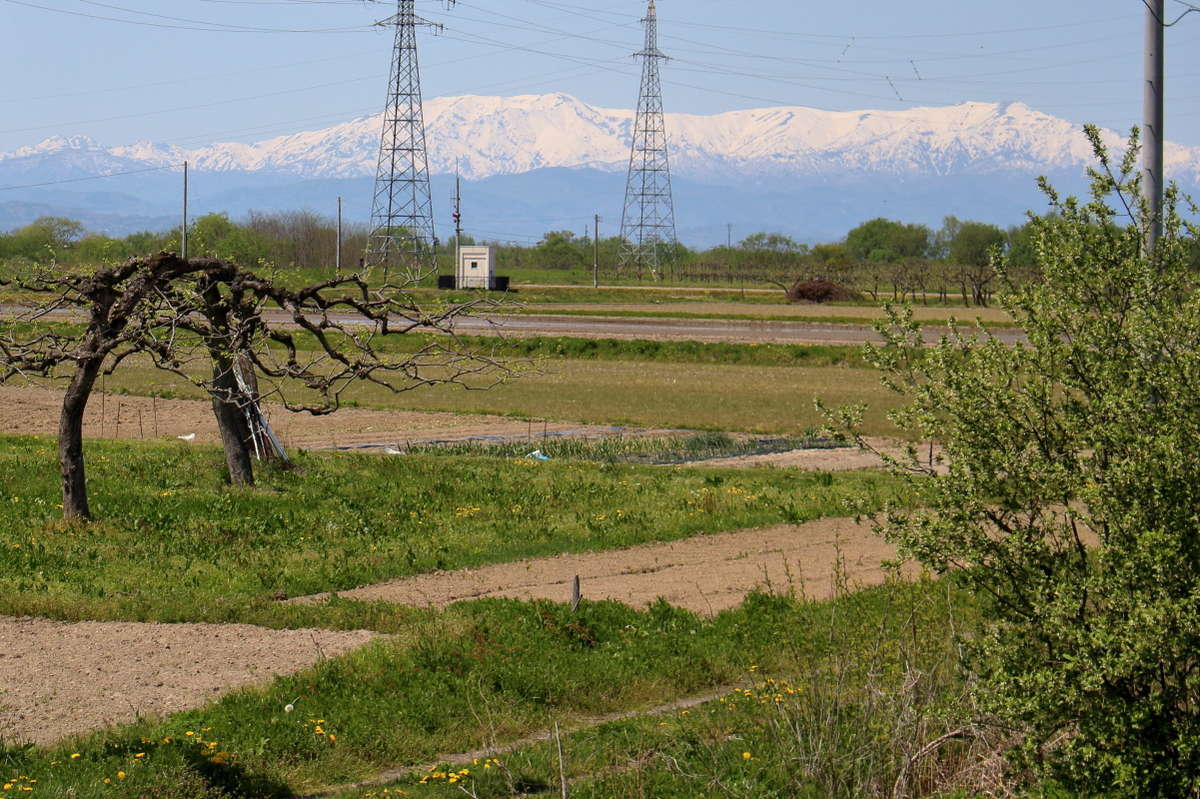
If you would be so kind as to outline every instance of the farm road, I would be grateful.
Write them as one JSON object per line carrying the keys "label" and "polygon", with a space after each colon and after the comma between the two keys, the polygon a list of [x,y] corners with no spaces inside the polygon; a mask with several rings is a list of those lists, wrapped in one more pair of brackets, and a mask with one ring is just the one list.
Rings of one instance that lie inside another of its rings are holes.
{"label": "farm road", "polygon": [[[869,325],[781,321],[755,321],[720,319],[677,319],[539,315],[468,317],[456,321],[456,332],[463,335],[490,335],[514,337],[554,337],[623,339],[800,345],[829,345],[856,346],[882,340]],[[994,330],[993,334],[1006,344],[1024,339],[1024,332],[1010,328]],[[932,326],[922,332],[927,345],[935,344],[945,329]]]}
{"label": "farm road", "polygon": [[[896,556],[893,548],[873,534],[868,525],[845,518],[826,518],[799,525],[785,525],[698,537],[613,551],[567,555],[453,572],[433,573],[337,593],[339,597],[364,601],[381,601],[440,608],[459,601],[495,597],[569,601],[574,577],[579,575],[585,600],[616,600],[634,606],[646,606],[659,598],[703,615],[739,606],[747,594],[757,589],[801,594],[814,599],[826,599],[837,593],[839,574],[844,575],[846,587],[857,588],[881,583],[885,577],[884,562]],[[290,600],[297,603],[317,603],[330,595],[324,594]]]}

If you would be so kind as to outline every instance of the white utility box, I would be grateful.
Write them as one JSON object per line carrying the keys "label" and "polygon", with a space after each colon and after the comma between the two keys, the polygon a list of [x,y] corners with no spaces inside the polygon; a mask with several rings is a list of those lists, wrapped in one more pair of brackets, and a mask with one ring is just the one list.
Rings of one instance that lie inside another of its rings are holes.
{"label": "white utility box", "polygon": [[457,260],[455,276],[456,287],[460,289],[471,288],[489,290],[493,288],[496,259],[496,249],[491,246],[464,246],[457,249]]}

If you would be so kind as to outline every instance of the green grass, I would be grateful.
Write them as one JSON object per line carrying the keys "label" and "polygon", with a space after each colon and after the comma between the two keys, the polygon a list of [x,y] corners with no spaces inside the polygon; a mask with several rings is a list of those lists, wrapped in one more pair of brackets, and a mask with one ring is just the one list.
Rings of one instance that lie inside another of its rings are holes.
{"label": "green grass", "polygon": [[[563,736],[563,764],[571,795],[579,799],[732,797],[805,797],[811,799],[888,797],[904,764],[923,745],[965,722],[965,703],[951,627],[972,624],[974,612],[964,598],[941,584],[891,585],[818,606],[786,637],[787,661],[754,668],[747,675],[752,685],[698,708],[604,724]],[[501,768],[451,763],[387,786],[413,797],[460,797],[463,784],[481,799],[511,798],[514,782],[538,797],[559,797],[560,775],[557,744],[548,741],[503,755]],[[995,745],[989,742],[944,746],[913,770],[910,781],[918,796],[968,796],[990,775],[970,773]],[[342,799],[388,796],[379,789],[343,792]]]}
{"label": "green grass", "polygon": [[803,366],[808,367],[847,366],[867,368],[861,347],[828,345],[749,344],[716,342],[635,340],[597,338],[547,337],[496,340],[478,337],[461,339],[469,346],[484,348],[502,358],[528,358],[621,361],[644,363],[704,364],[751,366]]}
{"label": "green grass", "polygon": [[[516,378],[485,391],[466,391],[456,386],[434,386],[398,395],[373,385],[354,385],[343,394],[343,404],[364,408],[506,415],[520,418],[566,420],[587,424],[725,431],[788,436],[805,435],[827,423],[813,402],[818,398],[833,407],[850,404],[867,404],[863,428],[868,435],[893,436],[901,434],[887,418],[887,412],[899,404],[898,396],[881,387],[877,371],[849,366],[763,366],[655,361],[652,368],[633,360],[585,360],[557,358],[539,362]],[[131,360],[105,382],[110,392],[171,398],[203,399],[202,391],[170,375]],[[280,433],[286,436],[287,418],[279,422]],[[788,353],[777,349],[770,357],[787,357]]]}
{"label": "green grass", "polygon": [[[107,731],[46,749],[8,748],[0,756],[10,775],[36,781],[34,796],[79,799],[118,797],[165,799],[267,799],[360,779],[389,767],[427,763],[442,752],[464,751],[519,737],[559,721],[570,728],[582,716],[653,705],[745,679],[789,679],[804,693],[790,708],[802,734],[821,735],[827,743],[815,768],[787,768],[802,749],[784,712],[743,698],[663,719],[625,722],[571,735],[565,742],[576,797],[649,796],[662,798],[718,795],[710,778],[746,780],[744,796],[865,796],[851,788],[892,777],[902,752],[953,723],[958,682],[946,659],[952,656],[951,620],[971,614],[962,598],[936,583],[890,585],[820,605],[784,597],[752,596],[743,607],[706,620],[662,604],[638,612],[615,603],[584,603],[577,614],[561,604],[491,600],[460,604],[442,613],[410,612],[404,633],[259,689],[240,691],[199,710]],[[470,786],[482,796],[556,795],[557,759],[544,746],[504,756],[504,768]],[[461,796],[451,786],[406,780],[400,788],[410,796]],[[843,761],[858,760],[856,776],[839,791],[819,793]],[[915,675],[919,691],[898,690]],[[692,776],[672,775],[672,760]],[[879,690],[894,691],[896,700],[880,699]],[[586,778],[613,767],[608,776]]]}
{"label": "green grass", "polygon": [[714,532],[845,514],[844,500],[861,497],[877,507],[898,496],[899,482],[879,472],[819,474],[772,470],[669,469],[660,467],[439,456],[300,455],[292,471],[264,469],[258,489],[230,489],[221,484],[222,457],[216,448],[153,444],[96,442],[88,444],[89,490],[98,523],[80,527],[61,523],[55,449],[50,439],[2,438],[0,450],[0,613],[74,619],[295,623],[298,617],[272,617],[272,595],[298,596],[348,588],[439,569],[453,569],[559,553],[603,550]]}
{"label": "green grass", "polygon": [[679,464],[750,455],[758,455],[787,452],[798,449],[829,449],[847,445],[842,441],[817,436],[774,438],[753,438],[735,437],[719,432],[706,432],[683,436],[642,436],[620,437],[608,436],[596,439],[562,438],[545,437],[540,440],[452,442],[408,445],[406,451],[411,454],[426,454],[457,457],[466,455],[498,458],[522,458],[528,456],[533,446],[552,459],[613,463]]}
{"label": "green grass", "polygon": [[[600,289],[593,289],[593,276],[591,268],[577,270],[502,267],[497,270],[499,274],[510,278],[510,287],[520,293],[528,292],[584,295],[588,294],[625,292],[626,297],[630,292],[649,289],[643,293],[661,294],[663,289],[698,294],[740,295],[741,284],[716,284],[706,281],[670,280],[638,280],[636,276],[616,276],[610,273],[600,272]],[[280,282],[292,287],[299,287],[331,279],[335,270],[331,267],[294,267],[278,270]],[[436,277],[428,276],[416,287],[416,291],[436,292]],[[783,291],[773,284],[746,282],[746,288],[771,289],[770,294],[782,295]],[[440,268],[441,275],[453,273],[452,258],[443,259]],[[468,292],[457,292],[462,296],[469,296]],[[378,274],[372,282],[382,279]],[[451,292],[437,292],[444,295]]]}
{"label": "green grass", "polygon": [[[862,347],[835,345],[797,345],[766,343],[709,342],[567,337],[535,337],[507,338],[476,336],[461,336],[456,339],[463,347],[476,349],[497,358],[512,359],[557,359],[623,361],[651,363],[709,364],[759,366],[849,366],[867,368]],[[429,343],[439,341],[439,337],[413,333],[374,341],[373,346],[381,353],[398,354],[415,352]],[[17,338],[51,330],[66,335],[80,335],[82,325],[57,322],[39,325],[23,322],[7,326],[10,332]],[[295,343],[303,351],[315,351],[315,344],[308,334],[296,333]]]}

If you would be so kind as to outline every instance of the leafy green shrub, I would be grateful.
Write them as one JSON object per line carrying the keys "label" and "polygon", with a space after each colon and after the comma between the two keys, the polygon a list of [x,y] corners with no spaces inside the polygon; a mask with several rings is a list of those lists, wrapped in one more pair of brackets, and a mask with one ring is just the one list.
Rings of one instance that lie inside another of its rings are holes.
{"label": "leafy green shrub", "polygon": [[1027,342],[1009,346],[983,334],[956,334],[919,359],[920,331],[910,312],[897,312],[883,331],[888,344],[869,353],[891,385],[912,400],[892,417],[901,426],[945,447],[944,470],[912,453],[903,465],[929,478],[912,484],[926,511],[890,513],[882,529],[904,551],[938,572],[956,570],[989,601],[987,628],[969,644],[982,710],[1025,733],[1016,760],[1067,790],[1091,797],[1181,797],[1200,793],[1200,525],[1200,347],[1200,277],[1191,265],[1198,229],[1179,218],[1176,190],[1168,190],[1161,238],[1153,250],[1145,244],[1152,220],[1136,176],[1137,137],[1119,166],[1111,162],[1097,129],[1087,129],[1101,167],[1092,174],[1092,200],[1063,199],[1044,186],[1057,215],[1032,222],[1043,280],[1003,297],[1003,306],[1027,333]]}

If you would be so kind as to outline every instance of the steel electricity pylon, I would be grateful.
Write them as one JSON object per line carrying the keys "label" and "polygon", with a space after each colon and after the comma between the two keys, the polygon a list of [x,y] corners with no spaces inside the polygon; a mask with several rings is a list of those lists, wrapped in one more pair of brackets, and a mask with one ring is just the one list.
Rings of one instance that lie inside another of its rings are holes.
{"label": "steel electricity pylon", "polygon": [[659,62],[668,58],[658,49],[658,24],[655,0],[649,0],[647,17],[642,20],[645,26],[645,47],[637,56],[643,60],[643,72],[638,107],[634,125],[630,164],[621,229],[620,269],[637,269],[640,275],[645,269],[655,276],[673,260],[676,233],[665,121],[663,107]]}
{"label": "steel electricity pylon", "polygon": [[365,260],[368,266],[384,268],[385,274],[398,267],[421,273],[433,270],[435,237],[417,46],[417,28],[423,26],[441,29],[439,25],[416,16],[415,0],[398,0],[397,15],[378,24],[395,28],[395,44],[375,183],[371,227]]}

